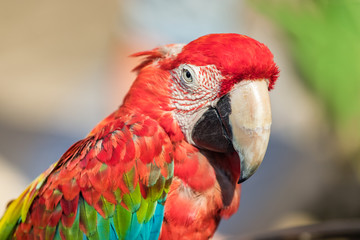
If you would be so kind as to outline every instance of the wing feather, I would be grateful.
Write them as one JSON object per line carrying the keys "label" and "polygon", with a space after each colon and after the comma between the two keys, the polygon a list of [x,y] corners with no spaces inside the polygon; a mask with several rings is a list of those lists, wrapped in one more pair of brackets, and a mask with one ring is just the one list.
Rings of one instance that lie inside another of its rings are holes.
{"label": "wing feather", "polygon": [[[89,239],[97,239],[106,237],[114,237],[122,239],[130,239],[158,234],[162,226],[157,223],[162,220],[163,216],[155,213],[157,209],[163,208],[164,200],[173,176],[173,164],[171,143],[167,135],[157,122],[145,116],[128,116],[127,119],[117,118],[107,118],[105,123],[101,123],[91,133],[88,137],[74,144],[60,159],[34,181],[19,197],[10,204],[4,216],[0,221],[0,238],[5,239],[14,237],[20,239],[26,236],[38,237],[42,239],[62,238],[71,239],[81,239],[85,236]],[[154,225],[155,218],[160,218]]]}

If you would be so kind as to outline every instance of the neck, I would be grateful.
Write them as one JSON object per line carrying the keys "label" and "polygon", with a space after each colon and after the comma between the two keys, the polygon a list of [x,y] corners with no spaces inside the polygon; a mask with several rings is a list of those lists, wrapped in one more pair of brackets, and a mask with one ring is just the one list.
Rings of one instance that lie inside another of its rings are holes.
{"label": "neck", "polygon": [[160,126],[166,131],[173,142],[182,140],[184,137],[176,121],[174,120],[173,113],[174,108],[170,105],[171,89],[170,73],[155,66],[150,65],[143,68],[139,73],[129,92],[124,100],[124,104],[120,107],[119,112],[122,114],[143,114],[159,122]]}
{"label": "neck", "polygon": [[235,171],[231,170],[235,165],[239,166],[239,160],[236,154],[224,154],[201,151],[185,142],[175,146],[175,155],[174,174],[176,176],[172,182],[165,206],[165,210],[164,223],[162,228],[161,239],[194,239],[194,233],[196,233],[196,239],[208,239],[213,235],[222,217],[228,218],[238,210],[240,195],[240,185],[236,184],[239,174]]}

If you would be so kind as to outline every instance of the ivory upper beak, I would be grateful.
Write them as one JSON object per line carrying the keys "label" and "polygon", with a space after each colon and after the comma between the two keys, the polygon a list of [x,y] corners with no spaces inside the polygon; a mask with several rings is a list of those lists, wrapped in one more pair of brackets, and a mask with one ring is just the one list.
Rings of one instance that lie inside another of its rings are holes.
{"label": "ivory upper beak", "polygon": [[244,181],[253,175],[263,160],[267,147],[270,135],[270,129],[272,121],[270,101],[267,84],[265,80],[246,80],[239,83],[234,87],[229,96],[231,100],[231,112],[229,119],[233,135],[232,143],[240,158],[240,176],[239,183]]}

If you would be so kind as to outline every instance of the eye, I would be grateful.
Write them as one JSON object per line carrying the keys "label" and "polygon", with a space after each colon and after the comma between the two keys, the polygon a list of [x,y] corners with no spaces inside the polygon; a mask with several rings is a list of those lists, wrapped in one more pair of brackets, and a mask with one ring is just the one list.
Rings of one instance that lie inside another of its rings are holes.
{"label": "eye", "polygon": [[193,78],[194,79],[192,71],[189,71],[191,70],[185,67],[182,70],[182,77],[185,82],[189,83],[193,82]]}

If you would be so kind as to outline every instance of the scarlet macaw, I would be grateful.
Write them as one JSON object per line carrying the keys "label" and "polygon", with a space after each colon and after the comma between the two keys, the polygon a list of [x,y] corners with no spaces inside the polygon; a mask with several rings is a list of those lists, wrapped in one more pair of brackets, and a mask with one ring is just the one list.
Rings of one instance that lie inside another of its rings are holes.
{"label": "scarlet macaw", "polygon": [[271,118],[270,102],[268,91],[273,88],[279,72],[271,53],[265,45],[247,36],[236,34],[211,34],[199,38],[186,45],[173,44],[134,54],[146,58],[136,69],[138,75],[120,107],[96,126],[87,137],[77,142],[55,163],[35,180],[30,185],[17,199],[11,202],[0,222],[0,239],[85,239],[207,239],[213,235],[221,219],[229,217],[238,210],[240,194],[240,184],[254,173],[262,161],[267,147],[270,132]]}

